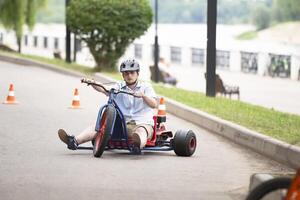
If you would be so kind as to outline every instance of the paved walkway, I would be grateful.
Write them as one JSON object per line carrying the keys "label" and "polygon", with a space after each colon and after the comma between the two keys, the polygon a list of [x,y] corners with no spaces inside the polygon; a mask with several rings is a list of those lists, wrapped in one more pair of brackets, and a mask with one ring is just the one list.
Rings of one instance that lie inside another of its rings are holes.
{"label": "paved walkway", "polygon": [[[243,73],[239,72],[232,72],[225,70],[217,70],[217,72],[221,77],[224,83],[230,85],[236,85],[240,87],[240,100],[249,103],[262,106],[268,108],[272,108],[276,110],[290,113],[300,115],[300,81],[293,81],[288,79],[280,78],[273,78],[269,77]],[[175,75],[179,80],[178,87],[190,90],[199,91],[205,93],[206,89],[206,81],[204,75],[206,68],[189,67],[185,69],[175,67],[171,69]],[[143,78],[147,79],[148,74],[143,74]],[[235,95],[231,99],[237,99]]]}
{"label": "paved walkway", "polygon": [[[68,151],[65,145],[60,142],[57,136],[57,128],[64,128],[72,134],[76,134],[95,120],[99,108],[107,99],[104,95],[96,92],[79,81],[79,77],[67,76],[61,70],[59,73],[23,63],[22,65],[0,61],[0,93],[3,100],[7,94],[8,84],[13,82],[15,86],[16,97],[20,104],[16,106],[8,106],[0,103],[0,133],[2,140],[0,147],[1,152],[0,159],[0,187],[1,199],[9,199],[13,200],[26,199],[60,200],[69,199],[104,199],[117,200],[122,199],[158,199],[170,200],[174,199],[237,200],[244,199],[249,183],[249,177],[254,173],[291,173],[292,170],[265,157],[253,152],[248,148],[243,148],[239,145],[196,125],[169,114],[168,119],[168,129],[175,131],[181,129],[191,129],[196,133],[199,144],[193,158],[175,156],[174,152],[145,152],[144,156],[134,156],[125,151],[106,151],[101,159],[94,159],[90,151]],[[80,92],[82,109],[77,110],[69,109],[75,86]]]}

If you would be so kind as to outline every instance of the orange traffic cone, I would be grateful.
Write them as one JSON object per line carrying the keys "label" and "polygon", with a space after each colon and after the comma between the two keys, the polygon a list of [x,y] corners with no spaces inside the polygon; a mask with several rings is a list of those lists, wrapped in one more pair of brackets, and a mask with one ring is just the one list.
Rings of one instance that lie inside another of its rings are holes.
{"label": "orange traffic cone", "polygon": [[77,88],[75,88],[74,95],[71,107],[69,108],[76,109],[81,108],[80,105],[80,100],[79,93]]}
{"label": "orange traffic cone", "polygon": [[166,108],[164,98],[163,99],[161,96],[160,101],[158,108],[157,121],[158,123],[165,122],[166,122]]}
{"label": "orange traffic cone", "polygon": [[14,104],[18,104],[18,103],[15,99],[14,88],[13,84],[10,84],[9,88],[9,92],[7,98],[5,102],[2,103],[6,104],[10,104],[10,105]]}

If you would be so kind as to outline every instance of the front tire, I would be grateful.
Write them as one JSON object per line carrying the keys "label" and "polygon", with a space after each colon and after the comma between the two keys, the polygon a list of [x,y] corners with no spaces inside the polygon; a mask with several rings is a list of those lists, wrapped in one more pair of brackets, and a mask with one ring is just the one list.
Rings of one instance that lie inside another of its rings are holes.
{"label": "front tire", "polygon": [[196,149],[197,143],[196,136],[192,130],[186,131],[180,130],[175,133],[175,135],[173,141],[174,148],[174,152],[179,156],[192,156],[194,153]]}
{"label": "front tire", "polygon": [[116,112],[116,111],[113,107],[109,106],[104,110],[104,111],[101,117],[99,131],[98,131],[94,141],[93,151],[93,155],[96,157],[101,157],[104,151],[111,134],[113,127],[114,120]]}
{"label": "front tire", "polygon": [[[289,187],[291,183],[292,179],[287,177],[278,177],[264,182],[253,189],[248,195],[246,199],[247,200],[260,200],[267,196],[268,194],[275,193],[275,191],[282,190],[287,190]],[[287,194],[284,194],[284,198],[286,195]],[[282,199],[284,199],[283,197]],[[279,194],[280,196],[280,193]]]}

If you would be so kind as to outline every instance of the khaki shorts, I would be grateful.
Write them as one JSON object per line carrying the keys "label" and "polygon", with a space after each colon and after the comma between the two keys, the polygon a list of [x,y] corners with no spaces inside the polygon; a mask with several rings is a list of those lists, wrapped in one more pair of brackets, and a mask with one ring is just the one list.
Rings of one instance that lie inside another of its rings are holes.
{"label": "khaki shorts", "polygon": [[135,122],[129,121],[131,122],[127,122],[127,129],[128,137],[131,138],[132,136],[132,135],[136,129],[141,127],[145,130],[147,134],[147,138],[150,139],[152,138],[153,134],[153,126],[149,124],[135,124]]}

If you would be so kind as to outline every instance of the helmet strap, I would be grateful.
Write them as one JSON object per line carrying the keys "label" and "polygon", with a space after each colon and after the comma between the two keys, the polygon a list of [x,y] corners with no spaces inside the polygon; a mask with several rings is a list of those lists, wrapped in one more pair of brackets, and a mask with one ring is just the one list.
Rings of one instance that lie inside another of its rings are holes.
{"label": "helmet strap", "polygon": [[131,83],[130,84],[126,82],[127,87],[128,86],[132,86],[136,85],[138,80],[136,78],[135,82]]}

